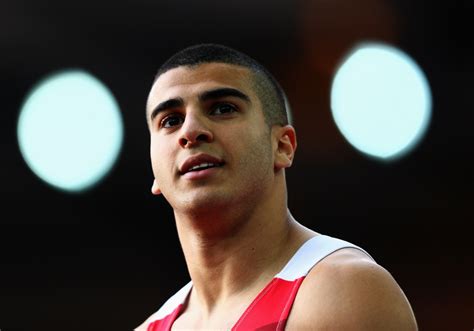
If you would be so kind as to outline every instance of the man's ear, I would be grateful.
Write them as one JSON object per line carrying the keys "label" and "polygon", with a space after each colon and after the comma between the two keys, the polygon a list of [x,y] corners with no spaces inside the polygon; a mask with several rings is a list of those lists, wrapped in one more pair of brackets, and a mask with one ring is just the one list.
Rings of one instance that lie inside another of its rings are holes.
{"label": "man's ear", "polygon": [[284,126],[274,126],[272,129],[274,138],[277,144],[275,152],[274,168],[277,170],[290,167],[292,164],[297,145],[295,129],[290,125]]}
{"label": "man's ear", "polygon": [[161,190],[160,190],[157,182],[156,179],[154,179],[151,190],[152,194],[156,195],[160,195],[161,194]]}

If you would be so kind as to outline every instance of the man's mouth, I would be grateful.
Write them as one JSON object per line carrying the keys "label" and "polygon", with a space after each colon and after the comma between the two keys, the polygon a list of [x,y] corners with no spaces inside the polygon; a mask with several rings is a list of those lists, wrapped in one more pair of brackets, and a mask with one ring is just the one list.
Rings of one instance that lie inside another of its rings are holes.
{"label": "man's mouth", "polygon": [[223,163],[201,163],[201,164],[194,166],[187,170],[187,172],[196,171],[202,170],[215,167],[219,167],[223,165]]}
{"label": "man's mouth", "polygon": [[207,154],[202,153],[195,155],[189,157],[183,162],[179,168],[180,175],[183,175],[187,173],[201,171],[212,168],[221,167],[226,163],[221,159]]}

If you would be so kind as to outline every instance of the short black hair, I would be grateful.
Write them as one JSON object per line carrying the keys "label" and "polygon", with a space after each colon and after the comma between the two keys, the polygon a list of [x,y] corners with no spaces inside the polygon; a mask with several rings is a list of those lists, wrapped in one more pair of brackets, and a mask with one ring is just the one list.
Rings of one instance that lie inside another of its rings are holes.
{"label": "short black hair", "polygon": [[278,125],[283,126],[289,124],[290,113],[288,101],[283,90],[280,85],[274,77],[265,67],[249,56],[241,52],[227,46],[210,43],[205,44],[200,44],[188,47],[178,52],[172,56],[159,68],[155,77],[155,81],[163,74],[172,69],[182,66],[186,66],[191,67],[206,63],[221,63],[235,65],[244,67],[250,70],[253,74],[253,80],[256,93],[260,99],[266,121],[269,126]]}

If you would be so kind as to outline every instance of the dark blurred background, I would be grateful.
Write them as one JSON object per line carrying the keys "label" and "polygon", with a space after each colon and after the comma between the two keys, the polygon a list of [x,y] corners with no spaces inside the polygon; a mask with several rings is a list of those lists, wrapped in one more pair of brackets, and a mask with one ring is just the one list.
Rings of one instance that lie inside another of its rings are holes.
{"label": "dark blurred background", "polygon": [[[322,0],[294,1],[270,0],[229,2],[180,0],[152,1],[15,1],[1,0],[0,6],[0,86],[2,105],[0,113],[1,160],[0,183],[0,327],[2,331],[25,330],[131,330],[159,308],[165,299],[189,280],[176,233],[171,209],[163,198],[150,195],[152,176],[149,159],[149,139],[144,116],[145,102],[155,71],[162,62],[175,52],[189,45],[204,42],[222,43],[249,54],[269,68],[287,92],[292,107],[299,145],[294,166],[287,172],[290,210],[301,223],[317,231],[348,240],[363,247],[394,276],[410,300],[421,330],[471,330],[474,326],[473,252],[471,201],[473,197],[473,107],[474,39],[471,31],[473,7],[472,1],[384,0]],[[52,189],[34,175],[23,160],[18,148],[16,126],[19,109],[30,88],[49,73],[66,68],[82,68],[95,75],[110,88],[119,102],[125,126],[125,142],[116,166],[101,184],[82,194],[69,194]],[[393,163],[381,163],[360,154],[346,142],[332,120],[329,104],[330,84],[338,63],[355,44],[365,40],[385,42],[400,48],[416,61],[427,76],[433,95],[432,121],[425,137],[413,152]]]}

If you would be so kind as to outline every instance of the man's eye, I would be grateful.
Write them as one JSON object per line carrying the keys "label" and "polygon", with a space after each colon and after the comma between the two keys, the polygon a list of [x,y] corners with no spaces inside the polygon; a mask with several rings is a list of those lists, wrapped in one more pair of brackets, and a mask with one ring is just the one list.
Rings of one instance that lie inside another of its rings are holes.
{"label": "man's eye", "polygon": [[175,115],[171,115],[166,117],[161,121],[161,127],[168,128],[173,127],[179,125],[183,123],[183,119],[181,116]]}
{"label": "man's eye", "polygon": [[233,112],[237,111],[237,109],[234,105],[225,103],[223,104],[218,104],[214,106],[213,107],[211,114],[216,115],[220,115],[233,113]]}

